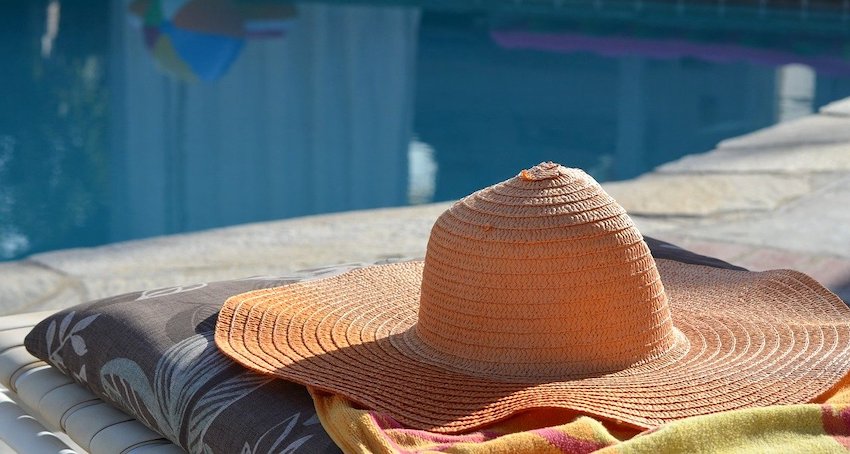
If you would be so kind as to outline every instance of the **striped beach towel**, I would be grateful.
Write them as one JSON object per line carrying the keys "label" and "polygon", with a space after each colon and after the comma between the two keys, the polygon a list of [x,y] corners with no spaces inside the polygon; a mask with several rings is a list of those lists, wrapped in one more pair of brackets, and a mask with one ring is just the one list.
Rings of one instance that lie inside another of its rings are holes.
{"label": "striped beach towel", "polygon": [[403,427],[385,414],[356,407],[342,397],[311,390],[318,414],[325,428],[337,444],[347,452],[360,453],[410,453],[433,452],[462,453],[586,453],[597,452],[605,454],[640,452],[664,453],[735,452],[800,452],[847,453],[850,449],[850,381],[846,377],[834,393],[815,403],[743,409],[683,419],[642,432],[607,421],[559,409],[541,409],[531,410],[477,431],[458,435],[445,435]]}

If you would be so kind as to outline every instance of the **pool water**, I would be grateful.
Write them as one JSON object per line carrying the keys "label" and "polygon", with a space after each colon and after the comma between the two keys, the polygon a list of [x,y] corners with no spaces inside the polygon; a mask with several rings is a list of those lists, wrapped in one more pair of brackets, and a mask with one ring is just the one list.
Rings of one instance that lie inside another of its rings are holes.
{"label": "pool water", "polygon": [[702,8],[685,8],[682,2],[636,2],[625,10],[613,11],[602,2],[577,2],[569,9],[556,3],[491,2],[416,2],[368,4],[228,0],[75,2],[57,0],[0,3],[0,46],[4,60],[0,85],[0,260],[16,259],[38,252],[311,214],[452,200],[546,159],[585,169],[601,181],[631,178],[682,155],[710,150],[721,140],[814,112],[822,105],[850,95],[850,43],[847,8],[828,11],[801,9],[740,9],[703,2]]}

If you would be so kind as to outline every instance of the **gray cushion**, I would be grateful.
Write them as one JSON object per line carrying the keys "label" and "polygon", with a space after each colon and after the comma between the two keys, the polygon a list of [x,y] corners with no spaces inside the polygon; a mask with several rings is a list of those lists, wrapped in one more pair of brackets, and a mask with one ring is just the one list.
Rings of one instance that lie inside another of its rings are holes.
{"label": "gray cushion", "polygon": [[76,306],[59,312],[40,322],[26,337],[25,346],[35,356],[46,361],[90,390],[190,452],[218,453],[299,451],[304,452],[340,452],[317,420],[312,400],[304,387],[250,372],[230,360],[218,351],[212,339],[217,312],[228,297],[251,290],[278,286],[300,280],[337,274],[364,263],[312,270],[291,276],[273,276],[207,283],[130,293]]}

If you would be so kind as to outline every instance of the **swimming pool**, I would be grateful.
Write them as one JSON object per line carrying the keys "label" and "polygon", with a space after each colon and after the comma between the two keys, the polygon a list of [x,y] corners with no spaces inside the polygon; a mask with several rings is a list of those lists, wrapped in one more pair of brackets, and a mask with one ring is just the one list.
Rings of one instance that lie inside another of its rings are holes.
{"label": "swimming pool", "polygon": [[828,102],[850,96],[848,2],[830,2],[831,10],[817,9],[817,2],[783,2],[783,8],[771,8],[771,2],[750,2],[758,8],[738,8],[739,2],[558,1],[454,2],[305,2],[202,0],[183,2],[132,1],[54,2],[4,2],[0,7],[0,46],[6,61],[0,79],[5,95],[0,98],[0,260],[16,259],[36,252],[310,214],[451,200],[546,159],[586,169],[601,181],[630,178],[685,154],[710,150],[718,141],[809,113]]}

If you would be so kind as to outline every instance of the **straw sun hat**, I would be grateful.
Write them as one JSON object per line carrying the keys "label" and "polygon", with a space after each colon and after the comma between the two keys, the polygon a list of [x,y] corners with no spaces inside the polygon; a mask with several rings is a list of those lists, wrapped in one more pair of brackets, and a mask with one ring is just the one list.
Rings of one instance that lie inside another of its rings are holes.
{"label": "straw sun hat", "polygon": [[545,162],[510,179],[467,196],[440,216],[432,229],[424,262],[408,262],[363,268],[329,278],[250,292],[229,298],[219,316],[215,338],[221,351],[253,370],[342,395],[363,406],[384,412],[407,426],[445,433],[469,431],[531,408],[560,407],[644,428],[684,417],[744,407],[808,402],[831,390],[850,368],[850,311],[841,300],[806,275],[788,270],[757,272],[735,271],[653,258],[629,216],[594,180],[583,171]]}

